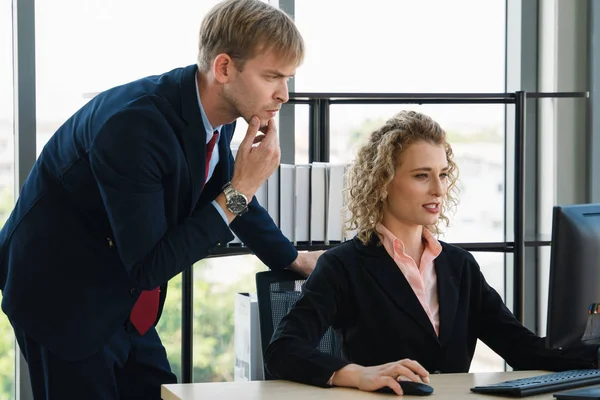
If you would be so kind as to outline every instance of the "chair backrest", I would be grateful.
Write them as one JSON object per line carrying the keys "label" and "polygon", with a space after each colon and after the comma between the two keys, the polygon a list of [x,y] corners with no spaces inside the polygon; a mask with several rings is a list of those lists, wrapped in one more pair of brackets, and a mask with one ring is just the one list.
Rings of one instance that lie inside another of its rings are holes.
{"label": "chair backrest", "polygon": [[[301,287],[305,280],[305,278],[295,272],[287,270],[282,270],[278,271],[270,271],[260,272],[256,274],[257,295],[261,341],[263,355],[263,359],[274,332],[281,320],[289,311],[296,302],[301,297]],[[341,357],[341,347],[335,333],[331,327],[330,327],[323,336],[318,347],[320,351]],[[265,379],[269,380],[274,379],[265,369]]]}

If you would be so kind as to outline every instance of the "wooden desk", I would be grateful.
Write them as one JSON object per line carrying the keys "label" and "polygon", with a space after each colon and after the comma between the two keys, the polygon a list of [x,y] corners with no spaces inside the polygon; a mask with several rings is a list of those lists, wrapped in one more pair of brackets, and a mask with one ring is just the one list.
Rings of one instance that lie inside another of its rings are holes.
{"label": "wooden desk", "polygon": [[[162,400],[233,399],[266,400],[304,400],[316,398],[321,399],[346,399],[351,400],[374,399],[389,399],[394,397],[384,394],[364,392],[356,389],[340,388],[331,388],[327,389],[310,386],[287,381],[254,381],[250,382],[236,382],[181,384],[162,385]],[[471,374],[451,374],[431,375],[431,384],[434,388],[434,392],[431,396],[423,397],[438,400],[462,399],[477,400],[494,400],[502,397],[471,393],[469,389],[474,386],[487,384],[543,374],[548,372],[538,371],[514,372],[483,373]],[[530,400],[556,400],[550,393],[523,398]],[[415,395],[406,398],[417,399]]]}

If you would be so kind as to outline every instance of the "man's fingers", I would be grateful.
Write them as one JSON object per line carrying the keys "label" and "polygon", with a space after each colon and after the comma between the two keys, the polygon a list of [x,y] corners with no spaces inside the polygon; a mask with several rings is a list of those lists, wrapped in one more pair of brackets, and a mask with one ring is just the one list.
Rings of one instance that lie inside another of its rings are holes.
{"label": "man's fingers", "polygon": [[270,119],[267,126],[266,130],[261,131],[264,133],[263,144],[260,145],[265,146],[269,148],[279,147],[279,139],[277,133],[277,129],[276,129],[274,120]]}
{"label": "man's fingers", "polygon": [[255,138],[253,140],[253,144],[256,144],[262,142],[262,141],[265,137],[265,135],[263,134],[262,134],[255,136]]}
{"label": "man's fingers", "polygon": [[260,122],[259,117],[254,116],[250,119],[247,130],[246,135],[240,144],[240,148],[250,147],[254,141],[258,131]]}
{"label": "man's fingers", "polygon": [[273,119],[269,119],[265,125],[259,127],[259,131],[265,134],[266,134],[273,125],[274,123]]}
{"label": "man's fingers", "polygon": [[253,116],[250,121],[249,124],[248,132],[253,131],[251,132],[255,135],[260,127],[260,120],[257,116]]}
{"label": "man's fingers", "polygon": [[277,133],[274,119],[269,119],[266,125],[261,127],[260,128],[259,130],[267,136],[276,136]]}

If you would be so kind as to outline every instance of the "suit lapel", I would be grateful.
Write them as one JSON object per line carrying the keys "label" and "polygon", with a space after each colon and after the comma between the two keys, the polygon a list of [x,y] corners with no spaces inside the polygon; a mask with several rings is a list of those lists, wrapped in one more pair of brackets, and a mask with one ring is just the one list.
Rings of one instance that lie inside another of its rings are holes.
{"label": "suit lapel", "polygon": [[360,248],[361,246],[366,257],[364,263],[365,268],[390,299],[402,310],[414,320],[429,334],[436,337],[434,329],[424,309],[404,275],[382,245],[371,244],[368,246],[363,246],[357,238],[354,238],[355,244]]}
{"label": "suit lapel", "polygon": [[181,134],[182,146],[190,172],[191,186],[191,211],[195,208],[204,184],[206,156],[206,129],[203,124],[198,103],[197,97],[195,76],[198,68],[194,65],[186,67],[182,75],[180,84],[183,118],[188,124]]}
{"label": "suit lapel", "polygon": [[452,265],[447,253],[447,249],[444,248],[440,254],[435,260],[435,267],[437,278],[439,308],[440,330],[439,338],[442,345],[446,343],[451,335],[457,310],[461,277],[462,266]]}
{"label": "suit lapel", "polygon": [[231,152],[230,145],[235,129],[235,123],[228,125],[224,125],[221,130],[221,137],[219,141],[219,166],[220,170],[219,174],[221,181],[221,186],[230,181],[232,176],[233,171],[231,171],[232,164],[230,164],[229,159]]}

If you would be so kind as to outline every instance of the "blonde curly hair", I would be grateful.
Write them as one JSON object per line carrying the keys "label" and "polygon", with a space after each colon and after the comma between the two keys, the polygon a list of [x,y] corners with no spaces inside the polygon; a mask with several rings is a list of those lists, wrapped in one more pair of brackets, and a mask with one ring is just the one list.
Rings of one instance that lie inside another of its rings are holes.
{"label": "blonde curly hair", "polygon": [[453,159],[453,153],[450,145],[446,140],[446,132],[431,118],[421,113],[413,111],[402,111],[386,121],[384,125],[372,133],[367,142],[359,150],[356,158],[350,167],[346,178],[345,189],[349,217],[346,221],[346,228],[357,233],[357,237],[366,245],[376,231],[376,225],[383,219],[383,202],[387,195],[387,187],[394,177],[401,154],[412,144],[419,141],[423,141],[436,145],[442,145],[445,150],[449,167],[448,172],[448,189],[445,197],[442,201],[442,206],[439,220],[433,225],[425,227],[438,236],[441,232],[440,221],[447,226],[449,222],[448,213],[454,210],[458,202],[458,168]]}

